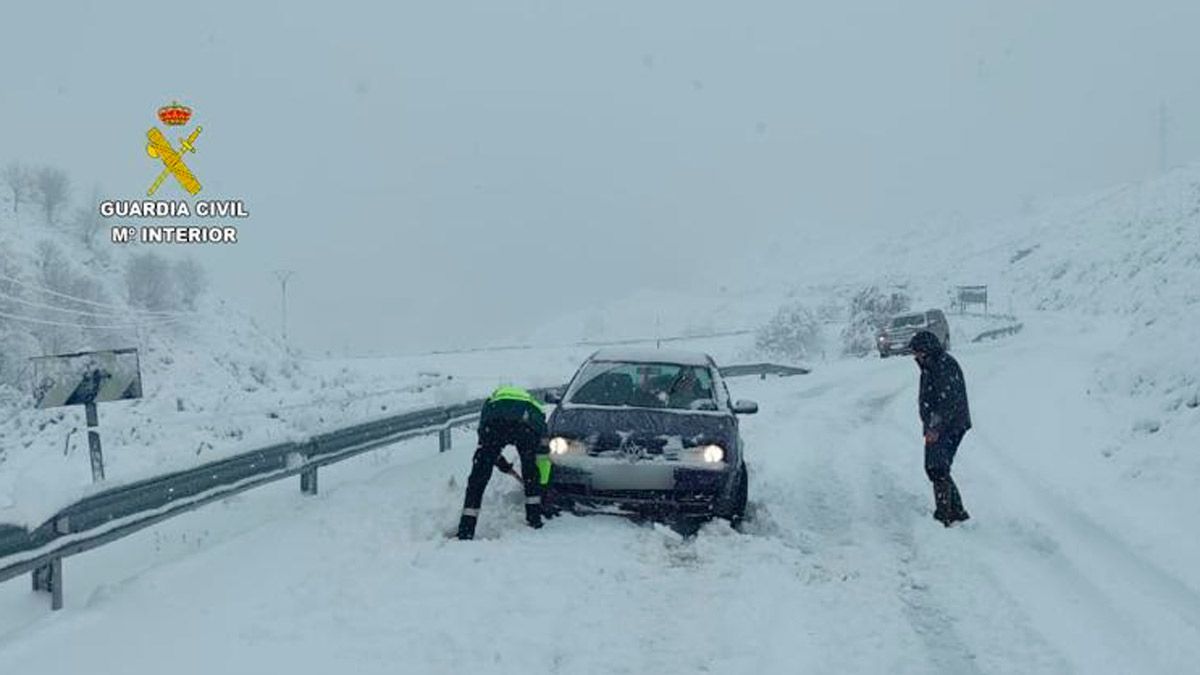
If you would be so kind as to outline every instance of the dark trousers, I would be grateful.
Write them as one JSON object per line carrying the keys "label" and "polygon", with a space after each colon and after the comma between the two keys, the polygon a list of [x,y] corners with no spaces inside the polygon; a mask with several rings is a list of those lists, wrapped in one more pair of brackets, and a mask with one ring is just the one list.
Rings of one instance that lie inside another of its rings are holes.
{"label": "dark trousers", "polygon": [[942,520],[960,520],[965,514],[960,494],[951,476],[951,467],[960,442],[965,434],[964,431],[948,431],[940,434],[936,441],[925,445],[925,471],[933,487],[935,503],[935,518]]}
{"label": "dark trousers", "polygon": [[469,538],[474,535],[474,526],[485,490],[502,450],[509,445],[514,445],[518,450],[525,495],[527,522],[541,526],[541,491],[535,459],[540,441],[538,434],[519,420],[497,419],[487,422],[479,428],[477,448],[475,452],[464,501],[463,516],[460,525],[460,537]]}

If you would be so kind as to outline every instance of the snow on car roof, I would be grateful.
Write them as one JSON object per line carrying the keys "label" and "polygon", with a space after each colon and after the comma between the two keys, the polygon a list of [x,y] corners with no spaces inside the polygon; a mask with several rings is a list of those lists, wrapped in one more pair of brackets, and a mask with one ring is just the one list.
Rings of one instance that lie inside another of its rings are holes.
{"label": "snow on car roof", "polygon": [[596,361],[611,361],[641,363],[663,363],[694,366],[710,366],[710,358],[705,353],[679,350],[671,350],[640,348],[611,348],[597,351],[590,359]]}

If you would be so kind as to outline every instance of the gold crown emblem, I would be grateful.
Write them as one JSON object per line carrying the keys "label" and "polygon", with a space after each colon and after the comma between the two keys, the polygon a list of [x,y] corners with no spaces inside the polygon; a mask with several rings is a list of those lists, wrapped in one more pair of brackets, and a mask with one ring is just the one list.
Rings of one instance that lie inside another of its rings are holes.
{"label": "gold crown emblem", "polygon": [[172,126],[182,126],[187,124],[192,115],[192,109],[177,102],[173,101],[170,105],[160,107],[157,112],[157,116],[165,125]]}

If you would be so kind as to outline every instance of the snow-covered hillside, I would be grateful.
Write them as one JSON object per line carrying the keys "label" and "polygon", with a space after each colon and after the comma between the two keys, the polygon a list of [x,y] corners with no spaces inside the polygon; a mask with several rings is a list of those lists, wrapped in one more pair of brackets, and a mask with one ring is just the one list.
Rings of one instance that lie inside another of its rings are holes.
{"label": "snow-covered hillside", "polygon": [[[910,265],[912,283],[931,299],[954,284],[988,283],[999,309],[1026,316],[1042,313],[1095,316],[1114,323],[1121,336],[1110,353],[1093,364],[1085,395],[1119,424],[1094,452],[1098,462],[1119,467],[1131,485],[1144,484],[1147,492],[1171,496],[1200,480],[1200,454],[1194,441],[1200,434],[1200,350],[1194,345],[1200,322],[1200,165],[1190,165],[1145,182],[1118,186],[1094,194],[1055,202],[1033,217],[979,227],[934,229],[896,238],[889,255]],[[1023,386],[1035,388],[1056,374],[1052,367]],[[1163,498],[1163,509],[1177,511],[1170,496]],[[1190,513],[1200,515],[1193,501]]]}
{"label": "snow-covered hillside", "polygon": [[[499,475],[487,494],[477,542],[449,542],[470,461],[471,433],[460,430],[452,452],[438,456],[433,443],[417,439],[327,470],[320,498],[302,498],[291,481],[247,493],[68,561],[68,613],[28,624],[44,607],[23,583],[0,586],[0,671],[152,673],[173,662],[184,672],[351,669],[357,672],[1008,672],[1187,673],[1200,657],[1200,547],[1194,534],[1200,476],[1200,366],[1194,345],[1200,267],[1200,167],[1188,167],[1147,182],[1058,203],[1024,220],[967,227],[921,227],[869,245],[773,246],[762,259],[788,263],[691,297],[649,292],[561,318],[531,338],[545,347],[375,359],[294,360],[228,318],[190,327],[189,352],[177,341],[149,352],[147,399],[103,410],[114,481],[417,405],[467,398],[504,381],[541,385],[563,381],[591,348],[565,345],[584,337],[649,337],[760,324],[784,301],[836,309],[865,284],[905,289],[917,307],[945,305],[954,284],[988,284],[995,310],[1014,313],[1026,328],[1014,336],[975,345],[967,339],[987,321],[950,314],[956,354],[966,374],[974,422],[954,466],[972,521],[949,532],[933,521],[915,411],[916,370],[909,359],[843,358],[831,350],[808,377],[732,381],[735,397],[758,398],[763,412],[742,422],[751,474],[751,517],[740,533],[717,521],[687,540],[662,527],[606,518],[563,516],[535,534],[521,526],[519,487]],[[0,520],[42,518],[56,501],[89,488],[77,433],[61,455],[69,420],[59,411],[24,411],[4,423],[5,438],[30,439],[0,470]],[[751,334],[690,342],[725,362],[755,356]],[[134,632],[146,638],[137,653],[103,648]]]}
{"label": "snow-covered hillside", "polygon": [[[124,301],[121,248],[81,246],[73,233],[25,223],[19,228],[0,214],[3,274],[26,285],[0,288],[27,304],[4,306],[23,315],[56,322],[132,324],[132,328],[82,331],[68,327],[57,345],[42,345],[20,334],[21,321],[4,321],[6,368],[27,367],[27,356],[55,351],[135,345],[141,347],[146,394],[144,400],[103,405],[101,419],[110,482],[121,482],[407,408],[475,396],[502,381],[553,385],[568,376],[591,348],[572,343],[715,333],[757,328],[784,302],[801,301],[826,317],[836,316],[857,290],[868,284],[904,289],[918,306],[946,306],[954,284],[988,283],[994,311],[1019,313],[1066,310],[1118,317],[1130,330],[1119,357],[1097,365],[1093,395],[1116,397],[1108,403],[1125,422],[1126,432],[1112,443],[1140,442],[1163,445],[1148,457],[1111,452],[1132,471],[1159,471],[1165,480],[1182,464],[1190,477],[1200,472],[1200,461],[1174,442],[1195,432],[1200,356],[1190,344],[1200,281],[1200,167],[1188,167],[1151,181],[1057,202],[1032,217],[1000,224],[920,226],[874,242],[850,242],[836,236],[769,242],[769,247],[732,259],[719,285],[689,295],[651,290],[557,318],[522,340],[535,349],[371,359],[304,359],[288,354],[279,341],[220,299],[204,298],[196,312],[164,316],[134,310]],[[0,521],[33,524],[91,487],[80,410],[31,411],[28,390],[0,387],[5,444],[0,450]],[[47,255],[90,291],[91,305],[44,293]],[[760,358],[749,335],[689,341],[689,346],[711,350],[723,362]],[[951,316],[955,338],[960,344],[990,325],[977,318]],[[837,357],[837,324],[826,326],[827,358]]]}
{"label": "snow-covered hillside", "polygon": [[100,404],[98,409],[108,485],[115,485],[396,410],[430,402],[427,392],[446,382],[446,378],[421,366],[381,372],[377,364],[309,362],[299,358],[237,307],[218,298],[199,296],[194,307],[152,311],[131,305],[125,276],[130,260],[148,247],[114,246],[105,241],[85,240],[76,226],[45,226],[34,213],[15,218],[7,207],[0,210],[0,522],[36,526],[61,507],[98,487],[92,485],[82,407],[33,409],[31,356],[124,347],[138,347],[143,381],[143,399]]}
{"label": "snow-covered hillside", "polygon": [[[752,516],[741,533],[715,521],[688,540],[661,526],[601,516],[562,516],[535,533],[522,525],[519,485],[498,474],[485,497],[478,541],[449,541],[470,462],[470,434],[459,434],[453,451],[439,456],[433,443],[414,441],[327,470],[320,497],[302,497],[291,481],[230,499],[67,562],[68,607],[53,618],[24,582],[0,586],[0,671],[51,673],[152,673],[169,663],[177,672],[538,673],[780,673],[813,672],[876,673],[1187,673],[1200,656],[1200,550],[1190,533],[1194,520],[1114,488],[1123,482],[1093,449],[1120,425],[1085,395],[1094,368],[1122,338],[1121,324],[1084,315],[1038,314],[1020,337],[958,349],[972,388],[976,428],[964,442],[956,473],[973,520],[950,532],[929,518],[930,493],[922,471],[911,360],[844,359],[798,378],[731,381],[734,396],[759,399],[763,412],[742,422],[751,464]],[[1057,375],[1026,392],[1022,383],[1050,369]],[[113,649],[131,634],[140,635],[137,648]]]}

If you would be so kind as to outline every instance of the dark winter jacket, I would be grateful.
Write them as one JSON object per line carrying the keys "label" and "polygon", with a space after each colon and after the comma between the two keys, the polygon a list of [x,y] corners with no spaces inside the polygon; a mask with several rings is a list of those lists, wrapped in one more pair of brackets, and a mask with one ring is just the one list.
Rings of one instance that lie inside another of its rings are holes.
{"label": "dark winter jacket", "polygon": [[480,426],[486,426],[490,421],[508,420],[521,422],[540,438],[546,435],[546,419],[544,413],[535,400],[530,397],[526,400],[514,398],[498,398],[494,393],[492,398],[485,402],[480,414]]}
{"label": "dark winter jacket", "polygon": [[[544,444],[547,431],[546,418],[541,406],[528,392],[517,388],[501,387],[494,392],[485,403],[480,414],[480,428],[484,427],[492,423],[503,421],[518,422],[526,427]],[[513,464],[499,454],[495,466],[502,471],[507,473],[513,470]]]}
{"label": "dark winter jacket", "polygon": [[[919,412],[925,431],[935,431],[939,433],[964,432],[972,427],[964,376],[956,360],[946,352],[933,334],[922,331],[910,343],[914,350],[924,353],[925,357],[919,363],[921,369],[919,399]],[[931,339],[917,339],[927,335]]]}

